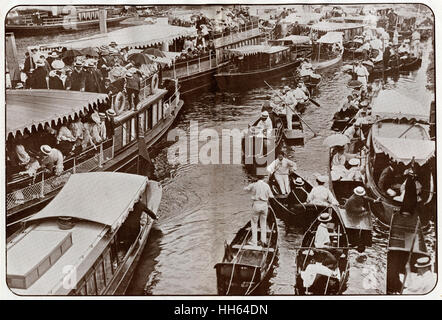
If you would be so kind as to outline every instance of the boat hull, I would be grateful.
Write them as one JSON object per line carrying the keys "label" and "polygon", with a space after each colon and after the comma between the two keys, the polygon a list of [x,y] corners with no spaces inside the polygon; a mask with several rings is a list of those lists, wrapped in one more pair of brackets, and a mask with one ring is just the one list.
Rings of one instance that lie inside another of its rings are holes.
{"label": "boat hull", "polygon": [[275,67],[267,69],[263,69],[249,72],[239,73],[219,73],[215,75],[217,86],[220,91],[239,92],[244,91],[252,87],[264,85],[264,81],[269,79],[274,78],[293,71],[299,66],[300,62],[299,60],[292,62]]}

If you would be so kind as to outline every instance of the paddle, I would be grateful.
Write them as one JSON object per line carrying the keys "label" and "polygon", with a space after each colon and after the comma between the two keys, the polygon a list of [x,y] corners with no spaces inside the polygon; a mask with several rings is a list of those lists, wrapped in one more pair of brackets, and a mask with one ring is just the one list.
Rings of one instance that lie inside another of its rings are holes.
{"label": "paddle", "polygon": [[[309,95],[308,100],[318,107],[320,107],[320,104],[314,100],[313,100]],[[297,80],[297,78],[292,70],[293,77],[294,75],[295,80]]]}
{"label": "paddle", "polygon": [[[317,135],[317,134],[305,121],[299,114],[295,109],[294,112],[305,125],[313,132],[315,138]],[[276,91],[264,80],[264,81],[268,87],[269,86],[271,90],[277,94],[280,99],[284,102],[284,100],[282,96]]]}
{"label": "paddle", "polygon": [[[411,261],[411,258],[415,242],[420,222],[420,220],[418,216],[412,242],[409,254],[406,265],[408,264],[409,265]],[[408,273],[406,272],[405,271],[404,278],[401,289],[400,294],[402,294],[404,289]]]}

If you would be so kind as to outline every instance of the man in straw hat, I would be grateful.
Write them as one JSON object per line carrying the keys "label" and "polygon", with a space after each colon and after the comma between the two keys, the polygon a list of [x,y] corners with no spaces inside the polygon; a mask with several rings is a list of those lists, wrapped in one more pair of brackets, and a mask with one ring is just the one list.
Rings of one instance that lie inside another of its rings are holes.
{"label": "man in straw hat", "polygon": [[348,214],[361,215],[365,214],[369,212],[368,201],[372,201],[376,203],[381,201],[379,200],[381,199],[373,199],[367,196],[364,187],[360,186],[354,188],[353,193],[347,200],[344,206],[345,209]]}
{"label": "man in straw hat", "polygon": [[40,148],[41,152],[43,153],[44,157],[42,161],[42,166],[46,168],[50,172],[54,171],[55,175],[60,176],[63,171],[64,167],[63,164],[64,158],[62,153],[58,150],[47,145],[42,145]]}
{"label": "man in straw hat", "polygon": [[48,73],[45,67],[45,62],[41,59],[37,59],[35,63],[36,68],[32,71],[30,84],[32,89],[47,89],[48,87],[48,80],[47,82]]}
{"label": "man in straw hat", "polygon": [[83,63],[78,60],[74,63],[74,69],[71,74],[67,77],[66,82],[66,90],[80,91],[84,91],[85,89],[85,74],[83,70]]}
{"label": "man in straw hat", "polygon": [[278,184],[282,195],[287,195],[291,192],[290,187],[289,176],[290,172],[294,172],[297,168],[296,162],[290,160],[286,158],[284,152],[280,151],[277,157],[267,168],[268,174],[273,174]]}
{"label": "man in straw hat", "polygon": [[417,259],[414,265],[416,272],[411,272],[410,264],[408,262],[405,267],[407,278],[406,276],[404,287],[403,294],[425,294],[430,292],[435,287],[437,280],[437,275],[431,271],[431,267],[432,265],[430,257],[426,256]]}
{"label": "man in straw hat", "polygon": [[332,216],[327,212],[322,212],[324,213],[320,214],[318,218],[317,218],[320,223],[317,228],[315,236],[314,245],[317,248],[325,248],[330,246],[331,244],[330,235],[327,224],[329,222],[332,220]]}
{"label": "man in straw hat", "polygon": [[[268,209],[268,205],[269,198],[273,198],[272,192],[267,182],[267,178],[263,177],[257,181],[248,185],[248,186],[243,189],[253,193],[252,198],[253,203],[252,206],[252,215],[251,219],[252,237],[250,244],[254,246],[261,245],[261,246],[266,244],[267,220]],[[261,232],[260,231],[261,237],[260,243],[257,242],[257,235],[258,219],[260,224]]]}
{"label": "man in straw hat", "polygon": [[328,180],[326,176],[317,174],[316,177],[317,186],[313,187],[309,194],[307,198],[307,203],[324,206],[337,205],[339,204],[329,189],[324,185]]}

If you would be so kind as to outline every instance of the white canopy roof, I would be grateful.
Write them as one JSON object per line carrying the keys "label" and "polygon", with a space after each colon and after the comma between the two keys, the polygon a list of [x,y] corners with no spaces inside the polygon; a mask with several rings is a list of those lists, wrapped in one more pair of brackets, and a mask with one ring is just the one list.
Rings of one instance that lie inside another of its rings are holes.
{"label": "white canopy roof", "polygon": [[244,46],[234,49],[230,49],[231,52],[236,53],[242,55],[250,55],[260,53],[269,53],[267,54],[275,53],[281,51],[287,50],[290,48],[283,46],[278,46],[258,45],[246,45],[248,46]]}
{"label": "white canopy roof", "polygon": [[26,221],[34,221],[49,218],[70,217],[93,222],[109,226],[113,230],[119,227],[125,220],[127,216],[144,191],[148,180],[145,176],[131,174],[112,172],[95,172],[87,173],[73,174],[63,188],[50,203],[39,212]]}
{"label": "white canopy roof", "polygon": [[351,29],[363,28],[365,26],[364,25],[356,23],[339,23],[333,22],[321,21],[317,23],[310,26],[311,25],[306,25],[306,27],[308,27],[312,29],[312,30],[321,31],[328,31],[326,32],[335,31],[341,31]]}
{"label": "white canopy roof", "polygon": [[342,42],[343,34],[342,32],[328,32],[320,38],[317,42],[322,43],[326,43],[330,44],[335,43],[340,43]]}
{"label": "white canopy roof", "polygon": [[294,44],[299,44],[308,43],[310,42],[310,38],[308,36],[294,35],[289,35],[289,36],[279,39],[275,40],[281,42],[287,41],[291,41]]}
{"label": "white canopy roof", "polygon": [[187,36],[196,36],[197,33],[194,27],[189,28],[162,24],[156,24],[152,25],[139,25],[125,28],[103,34],[99,34],[84,38],[64,42],[45,45],[45,47],[65,47],[69,49],[79,49],[87,47],[99,47],[105,45],[109,45],[112,41],[116,42],[118,46],[132,48],[160,44],[164,42],[169,43],[176,39]]}
{"label": "white canopy roof", "polygon": [[435,155],[435,142],[430,140],[418,140],[410,139],[392,138],[376,136],[373,140],[374,141],[375,151],[376,153],[382,152],[388,155],[396,161],[407,165],[411,162],[413,157],[414,157],[416,163],[421,166],[425,164],[429,159]]}
{"label": "white canopy roof", "polygon": [[430,113],[430,105],[424,105],[417,101],[392,90],[382,90],[374,101],[372,109],[372,116],[378,116],[382,119],[387,118],[400,119],[404,118],[409,119],[413,119],[425,121],[429,121]]}

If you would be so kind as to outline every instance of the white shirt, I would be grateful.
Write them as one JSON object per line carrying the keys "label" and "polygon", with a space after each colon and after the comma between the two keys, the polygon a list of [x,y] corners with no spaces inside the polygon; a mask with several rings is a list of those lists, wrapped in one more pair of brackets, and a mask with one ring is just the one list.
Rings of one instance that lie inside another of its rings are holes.
{"label": "white shirt", "polygon": [[333,156],[332,161],[332,167],[335,166],[344,166],[346,162],[346,158],[345,154],[341,154],[337,153]]}
{"label": "white shirt", "polygon": [[307,198],[307,203],[310,203],[318,205],[322,205],[326,206],[332,204],[337,205],[339,204],[329,189],[322,185],[318,185],[320,186],[313,187],[309,194]]}
{"label": "white shirt", "polygon": [[356,66],[354,70],[358,77],[362,77],[369,76],[369,72],[368,71],[365,67],[361,65],[362,66]]}
{"label": "white shirt", "polygon": [[285,99],[286,104],[292,105],[293,104],[297,105],[297,100],[292,92],[293,91],[288,91],[285,95],[284,97]]}
{"label": "white shirt", "polygon": [[273,128],[272,122],[270,118],[271,117],[267,117],[267,119],[263,121],[262,119],[257,123],[256,127],[264,130],[265,128],[268,132],[271,131]]}
{"label": "white shirt", "polygon": [[330,235],[327,228],[326,224],[322,223],[320,223],[316,231],[315,240],[314,239],[314,244],[316,248],[322,248],[326,247],[327,242],[328,243],[330,244]]}
{"label": "white shirt", "polygon": [[261,180],[260,180],[256,182],[248,185],[248,186],[244,188],[244,190],[253,192],[255,194],[252,196],[252,200],[257,201],[265,201],[267,202],[269,198],[273,198],[273,194],[268,184]]}
{"label": "white shirt", "polygon": [[274,172],[276,174],[285,175],[289,174],[290,169],[294,170],[298,169],[296,163],[288,159],[284,158],[280,161],[279,159],[274,160],[267,168],[268,173],[272,173]]}
{"label": "white shirt", "polygon": [[437,280],[437,276],[428,269],[422,276],[416,273],[410,272],[407,277],[404,289],[403,294],[424,294],[429,292],[433,289],[435,285]]}
{"label": "white shirt", "polygon": [[299,101],[303,101],[308,99],[308,97],[302,89],[298,87],[294,90],[293,95],[296,99],[299,103]]}

